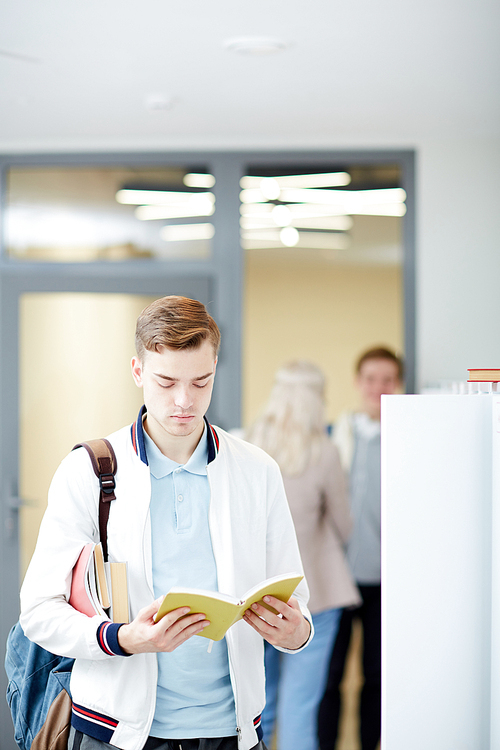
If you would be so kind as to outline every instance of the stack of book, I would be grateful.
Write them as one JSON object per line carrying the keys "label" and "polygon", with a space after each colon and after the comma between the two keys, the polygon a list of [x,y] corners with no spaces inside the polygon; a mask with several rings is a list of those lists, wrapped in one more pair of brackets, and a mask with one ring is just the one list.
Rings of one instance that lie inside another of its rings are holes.
{"label": "stack of book", "polygon": [[69,602],[74,608],[90,617],[97,615],[109,617],[113,622],[129,623],[129,604],[127,578],[127,564],[118,562],[104,562],[102,547],[101,543],[87,543],[83,548],[74,567]]}

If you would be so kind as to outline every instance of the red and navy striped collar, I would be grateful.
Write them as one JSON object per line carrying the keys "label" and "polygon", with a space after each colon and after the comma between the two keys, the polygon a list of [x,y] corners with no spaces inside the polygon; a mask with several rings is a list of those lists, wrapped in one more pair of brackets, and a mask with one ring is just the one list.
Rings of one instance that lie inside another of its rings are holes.
{"label": "red and navy striped collar", "polygon": [[[137,420],[131,426],[131,438],[133,447],[136,453],[143,462],[148,466],[148,461],[146,452],[144,435],[143,420],[147,407],[143,405],[140,410]],[[204,418],[207,426],[208,460],[210,464],[216,457],[219,451],[219,438],[216,431],[206,418]]]}

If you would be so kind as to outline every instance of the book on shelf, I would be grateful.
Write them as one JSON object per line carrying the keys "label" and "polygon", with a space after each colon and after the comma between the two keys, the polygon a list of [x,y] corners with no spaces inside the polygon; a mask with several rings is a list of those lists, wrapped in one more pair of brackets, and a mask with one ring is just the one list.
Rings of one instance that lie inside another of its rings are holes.
{"label": "book on shelf", "polygon": [[254,603],[258,602],[275,614],[276,610],[262,601],[264,596],[270,595],[284,602],[288,601],[304,576],[295,572],[290,574],[277,576],[267,579],[248,590],[240,600],[236,598],[219,592],[188,588],[174,587],[166,594],[155,617],[156,623],[169,612],[184,606],[189,606],[191,610],[189,614],[202,613],[211,624],[198,634],[211,640],[217,641],[222,639],[229,628],[243,617],[245,611]]}
{"label": "book on shelf", "polygon": [[468,369],[468,382],[500,382],[500,368],[477,368],[475,369]]}
{"label": "book on shelf", "polygon": [[69,602],[74,608],[90,617],[97,615],[109,617],[115,622],[129,622],[128,589],[126,563],[110,562],[104,562],[101,542],[97,544],[89,542],[84,546],[74,567],[70,592]]}

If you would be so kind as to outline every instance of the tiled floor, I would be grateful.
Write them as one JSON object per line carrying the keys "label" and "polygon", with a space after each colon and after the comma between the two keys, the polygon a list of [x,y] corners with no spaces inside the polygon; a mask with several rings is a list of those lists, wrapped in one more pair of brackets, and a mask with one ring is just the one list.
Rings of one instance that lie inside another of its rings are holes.
{"label": "tiled floor", "polygon": [[343,709],[340,721],[340,730],[336,750],[360,750],[358,716],[359,696],[363,681],[361,665],[362,631],[360,621],[355,619],[353,625],[353,634],[347,658],[346,667],[341,687],[343,698]]}
{"label": "tiled floor", "polygon": [[362,636],[361,624],[358,620],[354,620],[352,637],[346,663],[346,667],[343,680],[341,684],[341,691],[343,700],[342,707],[342,713],[340,718],[339,737],[337,743],[336,750],[360,750],[359,738],[358,717],[359,692],[362,685],[361,656]]}

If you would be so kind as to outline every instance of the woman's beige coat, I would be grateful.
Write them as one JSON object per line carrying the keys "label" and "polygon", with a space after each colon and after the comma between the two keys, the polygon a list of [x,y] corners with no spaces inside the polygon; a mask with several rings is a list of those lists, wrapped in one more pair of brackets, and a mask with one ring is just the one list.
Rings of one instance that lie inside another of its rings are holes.
{"label": "woman's beige coat", "polygon": [[293,477],[283,474],[284,484],[294,523],[305,573],[310,592],[309,609],[313,614],[329,609],[359,604],[361,600],[345,559],[345,546],[352,528],[345,479],[341,466],[338,450],[334,444],[325,438],[319,461],[299,476]]}

